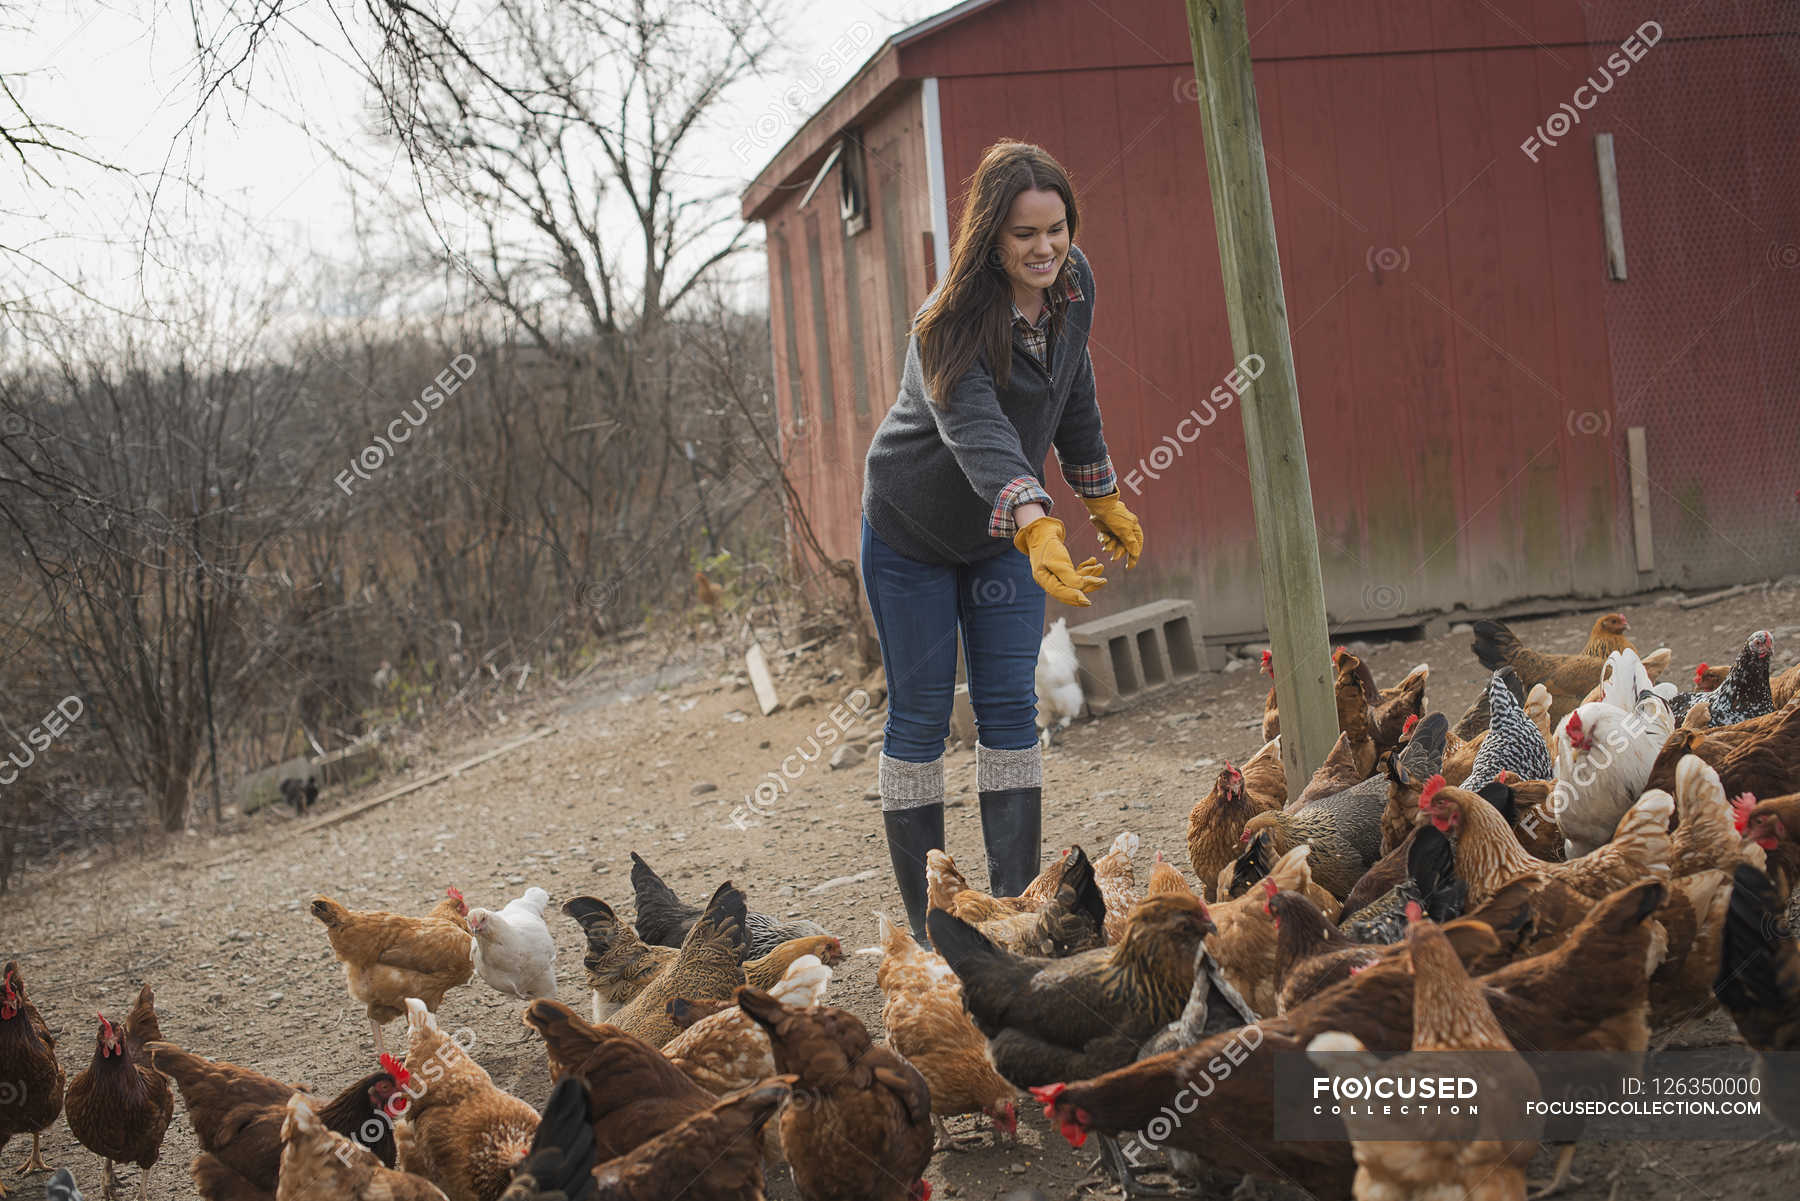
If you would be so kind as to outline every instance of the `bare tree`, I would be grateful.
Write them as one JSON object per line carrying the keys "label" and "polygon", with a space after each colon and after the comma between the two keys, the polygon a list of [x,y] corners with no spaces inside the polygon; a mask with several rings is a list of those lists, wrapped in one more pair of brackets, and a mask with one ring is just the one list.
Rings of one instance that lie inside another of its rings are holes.
{"label": "bare tree", "polygon": [[167,831],[182,828],[213,727],[228,733],[272,659],[273,648],[249,635],[267,549],[303,520],[317,497],[309,432],[294,421],[307,383],[298,373],[259,361],[257,339],[250,335],[230,345],[189,345],[160,355],[135,342],[91,343],[48,365],[1,378],[0,517],[42,592],[36,627],[124,769],[140,788],[156,821]]}

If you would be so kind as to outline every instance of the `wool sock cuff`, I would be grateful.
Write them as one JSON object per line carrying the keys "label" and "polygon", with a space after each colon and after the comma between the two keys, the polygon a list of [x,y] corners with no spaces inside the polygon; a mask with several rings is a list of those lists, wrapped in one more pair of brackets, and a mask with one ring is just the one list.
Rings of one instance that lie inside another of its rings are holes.
{"label": "wool sock cuff", "polygon": [[882,752],[878,761],[878,787],[883,811],[911,809],[933,804],[942,804],[945,797],[944,766],[942,757],[926,763],[917,763],[895,759]]}
{"label": "wool sock cuff", "polygon": [[996,749],[977,743],[976,750],[978,791],[985,792],[1019,788],[1042,788],[1042,750],[1036,745],[1021,749]]}

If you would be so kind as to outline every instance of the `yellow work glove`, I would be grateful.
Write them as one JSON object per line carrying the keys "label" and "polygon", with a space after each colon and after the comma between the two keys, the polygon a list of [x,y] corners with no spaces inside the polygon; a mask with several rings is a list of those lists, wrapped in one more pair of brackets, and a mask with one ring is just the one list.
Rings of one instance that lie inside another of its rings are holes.
{"label": "yellow work glove", "polygon": [[1143,544],[1143,534],[1139,521],[1124,505],[1119,491],[1099,497],[1084,497],[1083,501],[1095,526],[1104,551],[1110,553],[1112,561],[1116,562],[1122,556],[1126,558],[1126,569],[1134,567],[1140,556]]}
{"label": "yellow work glove", "polygon": [[1018,530],[1013,540],[1015,548],[1029,557],[1035,581],[1053,598],[1071,606],[1090,606],[1086,594],[1104,585],[1103,565],[1091,557],[1078,566],[1074,564],[1064,541],[1066,527],[1057,519],[1043,515]]}

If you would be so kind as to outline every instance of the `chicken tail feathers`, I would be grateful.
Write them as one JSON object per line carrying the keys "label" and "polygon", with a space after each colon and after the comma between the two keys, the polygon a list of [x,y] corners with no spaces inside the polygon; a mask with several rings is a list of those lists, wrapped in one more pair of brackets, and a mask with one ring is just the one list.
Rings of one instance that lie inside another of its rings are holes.
{"label": "chicken tail feathers", "polygon": [[561,907],[561,912],[575,920],[582,928],[590,949],[597,954],[605,954],[612,946],[619,933],[621,924],[615,912],[605,902],[590,896],[578,896],[565,901]]}
{"label": "chicken tail feathers", "polygon": [[586,1201],[594,1195],[595,1183],[592,1175],[597,1154],[591,1121],[588,1088],[579,1077],[565,1076],[553,1089],[525,1160],[515,1169],[514,1180],[528,1176],[535,1187],[530,1196],[559,1194],[569,1201]]}
{"label": "chicken tail feathers", "polygon": [[1082,848],[1076,845],[1066,858],[1059,886],[1073,888],[1075,895],[1074,909],[1087,915],[1094,921],[1096,930],[1105,931],[1106,900],[1098,885],[1093,865]]}
{"label": "chicken tail feathers", "polygon": [[138,996],[126,1019],[125,1028],[128,1044],[135,1044],[135,1049],[141,1052],[147,1043],[163,1041],[158,1018],[154,1005],[154,991],[147,982],[142,987]]}
{"label": "chicken tail feathers", "polygon": [[691,940],[703,926],[715,929],[730,942],[740,961],[746,956],[748,949],[748,912],[745,894],[727,880],[721,884],[709,900],[701,917],[688,936]]}
{"label": "chicken tail feathers", "polygon": [[1474,641],[1470,648],[1485,668],[1491,672],[1506,666],[1517,653],[1522,644],[1509,628],[1501,621],[1481,620],[1473,624]]}
{"label": "chicken tail feathers", "polygon": [[[1800,960],[1800,952],[1790,943],[1784,947],[1785,915],[1781,900],[1768,875],[1749,864],[1739,864],[1735,870],[1729,908],[1723,925],[1720,969],[1712,987],[1717,1001],[1736,1017],[1757,1011],[1790,1012],[1800,1008],[1800,995],[1793,991],[1800,982],[1800,971],[1794,970],[1793,961]],[[1786,974],[1780,970],[1783,953],[1791,962]]]}

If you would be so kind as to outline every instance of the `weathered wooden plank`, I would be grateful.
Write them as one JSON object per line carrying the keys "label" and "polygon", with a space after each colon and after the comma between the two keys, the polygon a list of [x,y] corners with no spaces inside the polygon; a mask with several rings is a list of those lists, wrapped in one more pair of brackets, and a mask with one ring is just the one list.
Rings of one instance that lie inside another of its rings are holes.
{"label": "weathered wooden plank", "polygon": [[1652,534],[1650,492],[1647,465],[1646,429],[1640,425],[1627,429],[1627,434],[1637,571],[1643,572],[1653,571],[1655,566]]}
{"label": "weathered wooden plank", "polygon": [[1328,634],[1311,491],[1260,122],[1243,0],[1186,0],[1210,188],[1233,347],[1237,359],[1260,355],[1266,367],[1242,397],[1242,411],[1269,629],[1282,711],[1284,766],[1290,780],[1305,781],[1322,762],[1338,733],[1328,656]]}

